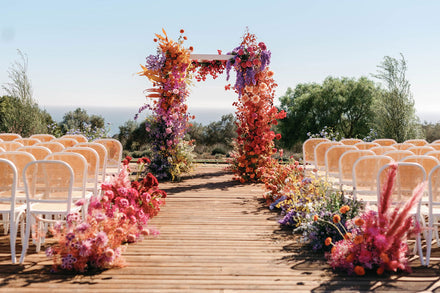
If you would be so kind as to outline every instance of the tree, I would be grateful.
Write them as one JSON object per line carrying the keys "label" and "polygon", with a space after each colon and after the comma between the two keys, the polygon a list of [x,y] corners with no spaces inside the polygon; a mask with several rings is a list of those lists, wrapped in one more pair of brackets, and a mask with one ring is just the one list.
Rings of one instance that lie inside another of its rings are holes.
{"label": "tree", "polygon": [[364,137],[368,135],[373,120],[375,115],[373,111],[372,106],[379,93],[379,89],[375,86],[374,82],[364,77],[357,79],[344,77],[340,78],[327,77],[324,81],[322,85],[315,83],[298,84],[294,90],[288,88],[285,95],[280,98],[281,103],[281,107],[287,114],[286,118],[279,122],[279,129],[282,135],[282,143],[284,147],[289,148],[293,147],[297,143],[301,143],[308,138],[307,133],[318,133],[326,126],[336,132],[342,137]]}
{"label": "tree", "polygon": [[415,109],[413,97],[410,88],[410,84],[406,77],[407,63],[402,53],[400,60],[387,56],[385,56],[381,64],[377,66],[379,68],[374,76],[383,82],[386,89],[383,93],[376,106],[378,119],[376,125],[379,136],[396,139],[394,140],[401,142],[411,138],[415,138],[421,134],[420,126],[419,120],[415,113]]}
{"label": "tree", "polygon": [[4,132],[12,132],[17,133],[25,137],[35,133],[46,133],[48,124],[53,123],[52,117],[45,111],[40,109],[32,96],[32,86],[27,72],[28,68],[28,61],[27,56],[18,50],[20,60],[13,63],[7,72],[10,81],[2,85],[2,89],[8,94],[0,98],[0,130]]}
{"label": "tree", "polygon": [[105,121],[103,117],[98,115],[93,115],[89,116],[86,110],[81,108],[78,108],[73,111],[68,112],[63,116],[63,120],[61,123],[61,128],[64,133],[68,131],[74,130],[78,130],[81,132],[86,132],[90,129],[100,129],[105,127]]}

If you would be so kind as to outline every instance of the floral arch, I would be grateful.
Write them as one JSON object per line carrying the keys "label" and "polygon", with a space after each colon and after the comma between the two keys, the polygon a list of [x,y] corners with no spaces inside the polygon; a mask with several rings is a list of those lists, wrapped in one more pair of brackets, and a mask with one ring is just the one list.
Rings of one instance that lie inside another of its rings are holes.
{"label": "floral arch", "polygon": [[273,73],[269,68],[271,54],[264,43],[257,43],[255,35],[246,32],[240,45],[226,55],[208,55],[192,54],[193,47],[184,48],[184,41],[187,39],[182,29],[177,42],[169,38],[163,29],[163,35],[157,34],[154,41],[158,43],[157,54],[148,56],[140,74],[147,77],[153,84],[152,88],[146,90],[146,97],[151,101],[139,109],[139,113],[145,109],[150,109],[153,113],[152,117],[146,121],[146,127],[151,136],[154,154],[150,166],[151,170],[159,178],[178,178],[182,172],[190,171],[191,165],[191,150],[190,142],[183,140],[189,123],[189,117],[186,101],[189,94],[188,88],[193,77],[198,81],[204,81],[209,74],[214,78],[226,70],[227,80],[232,67],[236,72],[236,80],[233,86],[227,84],[226,89],[235,91],[238,95],[238,101],[233,103],[236,108],[237,130],[238,137],[235,142],[235,148],[230,165],[235,175],[235,179],[245,182],[257,182],[260,178],[261,169],[272,165],[274,161],[272,157],[277,151],[274,145],[274,139],[282,138],[280,134],[276,134],[270,127],[277,124],[277,120],[285,117],[285,111],[279,111],[273,104],[276,84],[273,78]]}

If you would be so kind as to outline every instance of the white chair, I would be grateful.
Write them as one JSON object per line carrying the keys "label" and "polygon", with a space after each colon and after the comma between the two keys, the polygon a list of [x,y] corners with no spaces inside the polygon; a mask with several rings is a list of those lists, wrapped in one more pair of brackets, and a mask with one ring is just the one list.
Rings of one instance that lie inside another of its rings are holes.
{"label": "white chair", "polygon": [[88,172],[87,179],[86,191],[92,191],[94,195],[98,195],[99,188],[98,187],[99,162],[99,156],[97,152],[93,148],[87,147],[70,147],[63,150],[65,152],[72,152],[80,154],[86,159],[87,163],[87,168]]}
{"label": "white chair", "polygon": [[353,184],[353,176],[352,172],[353,170],[353,166],[357,159],[364,156],[374,156],[375,154],[373,151],[369,150],[350,150],[341,155],[343,156],[339,157],[339,184],[342,185],[348,185],[352,186]]}
{"label": "white chair", "polygon": [[99,180],[99,178],[98,177],[98,181],[104,182],[105,180],[106,173],[107,159],[107,150],[102,144],[94,142],[89,142],[85,143],[79,143],[74,146],[77,147],[88,147],[92,148],[98,153],[99,157],[99,173],[102,177],[103,178]]}
{"label": "white chair", "polygon": [[74,176],[74,181],[72,195],[72,199],[74,202],[78,200],[84,200],[83,219],[86,219],[86,215],[88,204],[90,200],[94,193],[86,190],[87,179],[88,175],[88,167],[87,160],[81,154],[72,152],[64,152],[52,153],[46,156],[45,160],[57,160],[65,162],[72,168]]}
{"label": "white chair", "polygon": [[16,204],[16,192],[18,175],[16,167],[11,161],[4,159],[0,159],[0,213],[2,216],[1,223],[4,229],[6,235],[9,229],[10,239],[10,246],[12,263],[16,264],[16,256],[15,245],[16,241],[18,224],[22,217],[25,211],[25,205]]}
{"label": "white chair", "polygon": [[353,166],[352,174],[353,176],[353,197],[373,204],[377,204],[377,176],[378,172],[382,166],[386,165],[395,161],[390,157],[382,155],[374,155],[372,156],[364,156],[357,159]]}
{"label": "white chair", "polygon": [[428,207],[428,222],[426,240],[426,252],[425,265],[428,266],[430,261],[432,245],[433,237],[434,233],[436,237],[437,246],[440,247],[440,242],[438,230],[440,225],[440,165],[438,165],[431,170],[428,179],[428,194],[429,198]]}
{"label": "white chair", "polygon": [[53,224],[60,221],[65,221],[68,214],[81,211],[81,206],[75,206],[72,202],[72,191],[74,183],[74,174],[72,168],[66,163],[61,161],[41,160],[28,163],[23,172],[23,176],[25,184],[26,200],[26,228],[22,251],[19,263],[23,263],[29,244],[29,240],[31,233],[31,228],[36,227],[36,248],[39,252],[42,242],[44,242],[45,236],[42,232],[42,224],[46,223]]}
{"label": "white chair", "polygon": [[95,142],[104,145],[107,150],[107,158],[106,173],[109,174],[119,173],[121,166],[123,147],[120,141],[116,139],[110,138],[103,138],[101,139],[97,139],[93,141]]}

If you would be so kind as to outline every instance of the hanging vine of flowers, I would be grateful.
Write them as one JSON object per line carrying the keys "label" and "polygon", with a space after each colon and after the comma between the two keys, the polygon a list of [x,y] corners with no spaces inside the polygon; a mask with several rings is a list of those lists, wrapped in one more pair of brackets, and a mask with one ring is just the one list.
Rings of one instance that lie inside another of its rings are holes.
{"label": "hanging vine of flowers", "polygon": [[163,35],[156,34],[155,42],[158,42],[158,51],[156,55],[151,55],[146,58],[146,66],[141,65],[143,70],[138,74],[147,77],[153,84],[153,88],[146,90],[146,94],[147,99],[152,99],[152,103],[148,103],[139,109],[139,113],[146,109],[152,110],[153,114],[152,118],[146,120],[146,129],[150,136],[152,145],[153,155],[151,162],[150,169],[159,179],[168,178],[173,180],[180,177],[181,173],[188,172],[192,166],[192,148],[191,143],[183,139],[187,129],[189,117],[187,110],[186,99],[188,95],[188,91],[187,87],[190,79],[188,72],[191,64],[190,57],[190,52],[194,49],[190,47],[187,49],[183,47],[183,43],[187,38],[183,36],[184,30],[180,30],[181,34],[177,42],[169,39],[165,31],[163,30]]}
{"label": "hanging vine of flowers", "polygon": [[230,53],[236,57],[229,60],[226,65],[227,78],[229,79],[229,74],[232,67],[236,70],[236,81],[234,87],[228,86],[225,88],[235,90],[238,94],[238,101],[233,103],[237,109],[236,113],[237,121],[237,132],[238,136],[235,142],[236,146],[235,152],[232,156],[231,167],[235,174],[235,178],[241,182],[254,182],[259,181],[261,174],[258,170],[274,163],[272,156],[278,151],[274,146],[274,139],[280,139],[282,134],[276,134],[272,129],[272,125],[278,125],[277,119],[283,119],[287,114],[283,111],[279,111],[273,104],[275,93],[276,84],[273,78],[274,73],[269,68],[271,54],[263,42],[257,43],[255,35],[246,32],[240,45]]}

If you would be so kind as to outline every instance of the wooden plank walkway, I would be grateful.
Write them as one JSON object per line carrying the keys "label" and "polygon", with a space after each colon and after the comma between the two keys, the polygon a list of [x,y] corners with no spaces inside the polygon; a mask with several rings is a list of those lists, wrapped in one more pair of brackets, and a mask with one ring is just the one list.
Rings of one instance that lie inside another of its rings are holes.
{"label": "wooden plank walkway", "polygon": [[[412,292],[440,290],[440,278],[439,261],[433,261],[429,268],[420,267],[418,259],[414,261],[414,272],[409,275],[380,277],[375,276],[349,277],[333,273],[321,255],[312,253],[301,245],[290,231],[281,229],[277,222],[277,213],[271,212],[261,200],[262,188],[258,184],[242,185],[232,181],[232,175],[224,170],[225,165],[200,165],[193,174],[179,183],[162,183],[160,187],[168,191],[167,203],[157,217],[152,220],[150,225],[159,229],[161,233],[157,238],[146,239],[142,242],[129,245],[125,253],[127,267],[83,275],[49,273],[51,263],[42,252],[36,254],[33,246],[24,265],[11,265],[7,236],[0,236],[0,292],[262,292],[377,291],[407,291]],[[440,256],[438,249],[433,254]]]}

